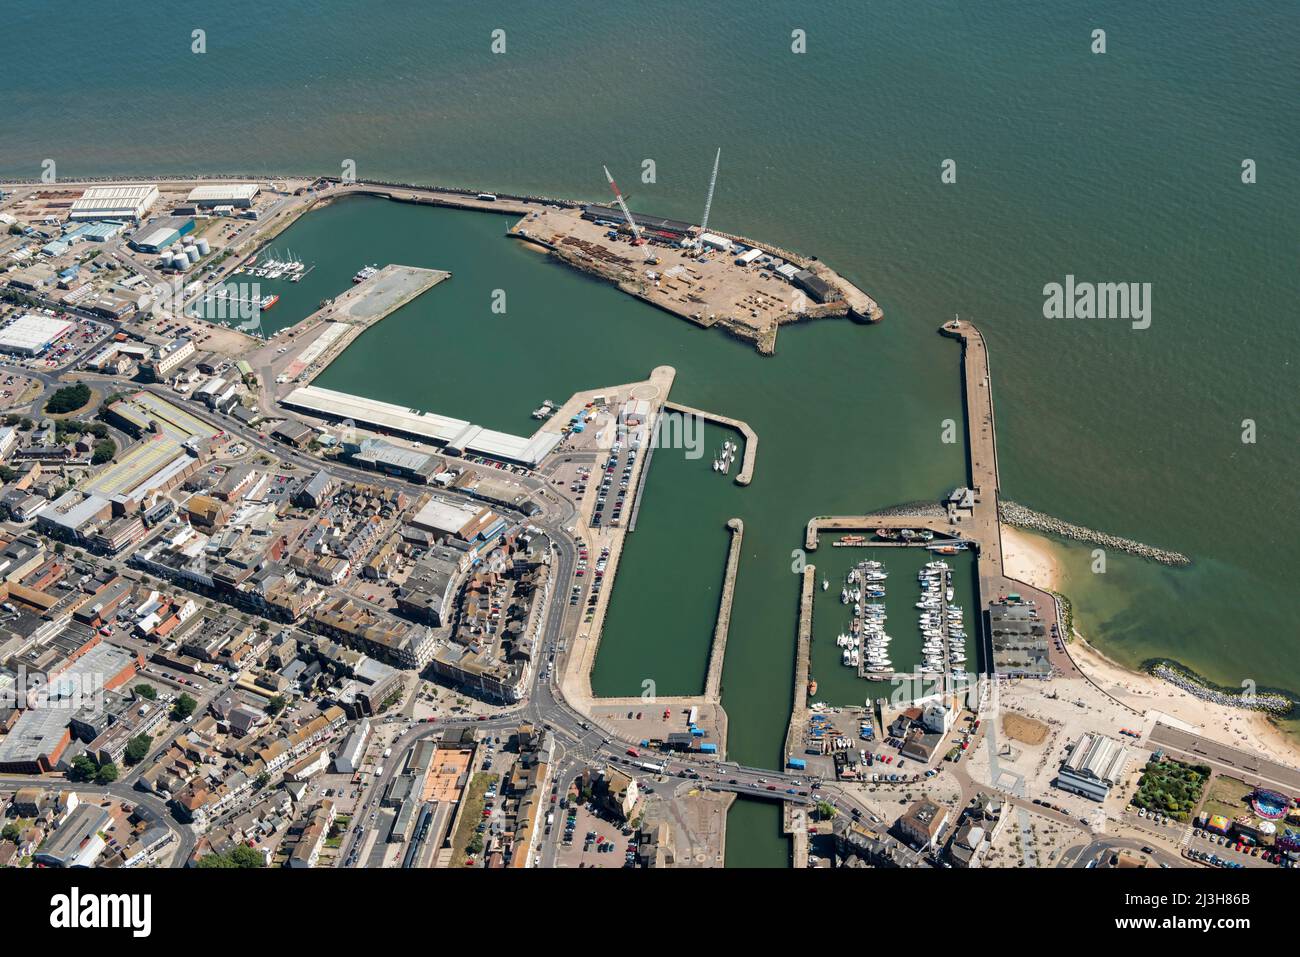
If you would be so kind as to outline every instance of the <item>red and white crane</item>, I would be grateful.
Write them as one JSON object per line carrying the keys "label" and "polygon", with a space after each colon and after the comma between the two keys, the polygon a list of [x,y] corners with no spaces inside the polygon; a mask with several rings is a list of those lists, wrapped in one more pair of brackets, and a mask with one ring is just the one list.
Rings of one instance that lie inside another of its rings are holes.
{"label": "red and white crane", "polygon": [[[647,242],[631,214],[617,185],[607,167],[604,165],[603,169],[618,204],[633,235],[633,245],[644,246]],[[647,259],[654,258],[649,249],[645,250]]]}

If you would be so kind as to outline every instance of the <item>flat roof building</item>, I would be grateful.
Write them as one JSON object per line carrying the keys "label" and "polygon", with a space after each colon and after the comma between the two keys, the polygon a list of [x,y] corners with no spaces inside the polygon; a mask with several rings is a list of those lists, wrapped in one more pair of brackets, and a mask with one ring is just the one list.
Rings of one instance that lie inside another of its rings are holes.
{"label": "flat roof building", "polygon": [[117,184],[104,186],[95,186],[87,188],[79,199],[73,202],[69,216],[71,220],[128,219],[139,221],[159,199],[159,191],[156,184]]}
{"label": "flat roof building", "polygon": [[75,329],[76,323],[47,316],[28,314],[19,317],[7,326],[0,330],[0,352],[25,356],[38,356]]}
{"label": "flat roof building", "polygon": [[283,401],[284,405],[334,420],[350,420],[363,426],[372,426],[413,438],[444,445],[451,454],[476,454],[536,467],[562,439],[559,433],[540,429],[531,436],[524,437],[482,428],[467,421],[314,386],[305,386],[293,390]]}
{"label": "flat roof building", "polygon": [[248,208],[259,191],[259,185],[252,183],[219,183],[200,185],[191,190],[187,197],[187,202],[199,207],[226,206]]}
{"label": "flat roof building", "polygon": [[107,845],[101,834],[106,830],[110,820],[110,813],[99,805],[86,802],[78,805],[51,836],[41,846],[33,856],[36,863],[54,867],[91,867]]}
{"label": "flat roof building", "polygon": [[167,217],[152,220],[140,229],[129,241],[130,246],[139,251],[149,253],[158,253],[167,248],[183,236],[194,230],[194,220],[186,217]]}

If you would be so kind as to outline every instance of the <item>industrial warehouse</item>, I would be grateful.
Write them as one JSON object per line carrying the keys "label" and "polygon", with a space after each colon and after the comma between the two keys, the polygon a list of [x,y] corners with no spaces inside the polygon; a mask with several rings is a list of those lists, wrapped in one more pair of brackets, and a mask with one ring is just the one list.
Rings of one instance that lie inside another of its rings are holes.
{"label": "industrial warehouse", "polygon": [[86,189],[80,198],[73,202],[68,219],[75,220],[130,219],[138,222],[159,199],[159,191],[156,184],[123,184],[108,186],[95,186]]}
{"label": "industrial warehouse", "polygon": [[0,352],[28,357],[41,355],[55,343],[65,337],[77,327],[75,322],[38,315],[30,314],[21,316],[0,331]]}
{"label": "industrial warehouse", "polygon": [[541,430],[526,438],[480,427],[467,421],[427,412],[420,412],[392,404],[313,386],[294,389],[283,400],[281,404],[335,421],[350,420],[354,423],[374,427],[385,432],[439,444],[450,454],[477,454],[534,467],[548,455],[562,437],[559,433]]}

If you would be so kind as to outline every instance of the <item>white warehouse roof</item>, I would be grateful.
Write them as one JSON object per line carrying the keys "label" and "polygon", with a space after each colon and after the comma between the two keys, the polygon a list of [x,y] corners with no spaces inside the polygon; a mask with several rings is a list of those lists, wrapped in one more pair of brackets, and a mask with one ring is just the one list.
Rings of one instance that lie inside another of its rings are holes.
{"label": "white warehouse roof", "polygon": [[0,351],[15,352],[33,354],[44,350],[50,344],[65,335],[74,327],[75,323],[40,315],[29,314],[20,317],[7,327],[0,330]]}
{"label": "white warehouse roof", "polygon": [[540,430],[529,438],[481,428],[467,421],[437,414],[408,409],[401,406],[313,386],[305,386],[292,391],[283,401],[286,405],[338,419],[350,419],[359,425],[369,425],[427,439],[442,445],[453,444],[458,451],[489,456],[535,466],[557,445],[561,437],[558,433]]}
{"label": "white warehouse roof", "polygon": [[156,184],[118,184],[109,186],[99,186],[87,188],[79,199],[73,202],[70,212],[70,219],[92,219],[122,217],[139,218],[160,199]]}
{"label": "white warehouse roof", "polygon": [[231,203],[235,201],[249,201],[259,192],[259,185],[252,183],[225,183],[201,185],[191,190],[187,198],[190,203]]}

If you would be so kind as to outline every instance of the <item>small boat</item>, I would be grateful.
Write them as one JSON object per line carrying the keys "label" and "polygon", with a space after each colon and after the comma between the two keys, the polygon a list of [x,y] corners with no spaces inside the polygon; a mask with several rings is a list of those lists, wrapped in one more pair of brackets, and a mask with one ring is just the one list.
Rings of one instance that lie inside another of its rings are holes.
{"label": "small boat", "polygon": [[824,578],[822,584],[822,590],[825,591],[829,588],[829,584],[828,580]]}
{"label": "small boat", "polygon": [[865,540],[863,536],[859,535],[845,535],[840,537],[840,542],[844,544],[857,544],[861,543]]}
{"label": "small boat", "polygon": [[880,528],[875,531],[875,535],[882,540],[897,540],[900,536],[898,531],[884,528]]}
{"label": "small boat", "polygon": [[818,688],[818,683],[814,680],[809,680],[807,691],[809,696],[813,696],[816,695]]}

